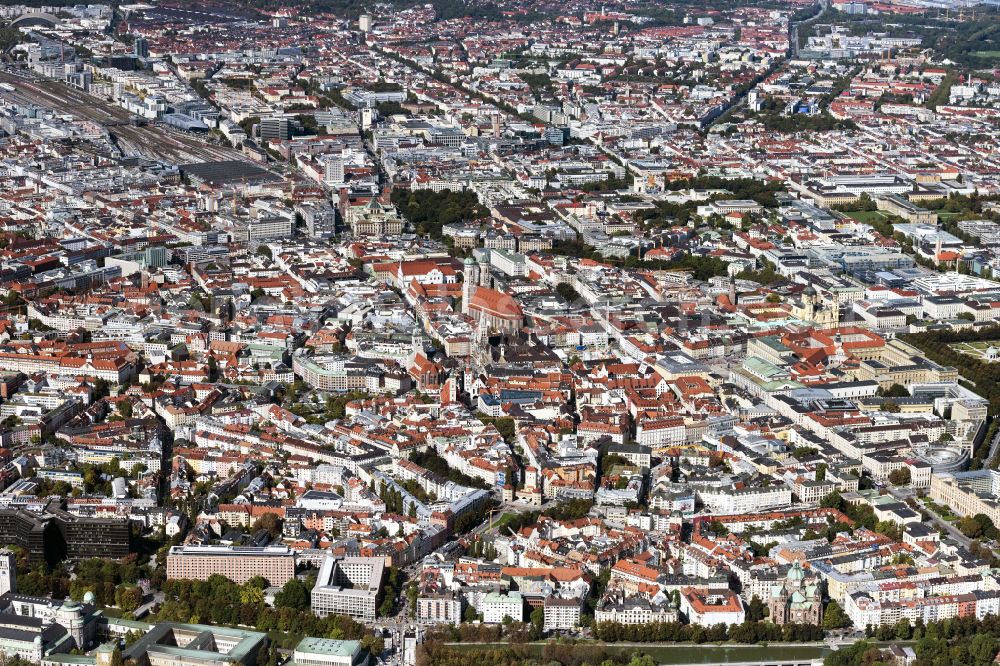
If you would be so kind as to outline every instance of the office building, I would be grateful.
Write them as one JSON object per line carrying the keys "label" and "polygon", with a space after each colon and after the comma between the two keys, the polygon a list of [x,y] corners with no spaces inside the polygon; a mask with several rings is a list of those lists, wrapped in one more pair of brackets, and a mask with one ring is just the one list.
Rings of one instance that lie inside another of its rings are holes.
{"label": "office building", "polygon": [[361,660],[361,646],[359,641],[307,637],[300,641],[294,649],[292,662],[300,666],[352,666]]}
{"label": "office building", "polygon": [[291,128],[289,119],[284,117],[276,116],[270,117],[262,118],[259,125],[259,137],[261,141],[284,141],[290,139],[291,133]]}
{"label": "office building", "polygon": [[122,655],[124,661],[147,666],[256,666],[266,654],[267,633],[217,626],[163,622],[152,626],[144,635],[123,650]]}
{"label": "office building", "polygon": [[25,548],[32,563],[43,560],[53,563],[66,559],[77,559],[95,557],[121,558],[128,554],[130,549],[130,532],[127,518],[99,518],[79,516],[66,512],[58,500],[53,500],[42,511],[34,511],[24,508],[0,508],[0,542]]}
{"label": "office building", "polygon": [[344,162],[343,158],[330,156],[323,159],[324,171],[324,180],[325,184],[332,186],[340,185],[344,183],[345,173]]}
{"label": "office building", "polygon": [[376,610],[381,600],[382,586],[385,564],[383,558],[355,557],[344,557],[327,555],[324,561],[311,594],[312,608],[313,612],[322,618],[332,614],[345,614],[362,621],[374,621],[376,617]]}
{"label": "office building", "polygon": [[305,226],[307,235],[314,239],[329,239],[336,235],[336,226],[337,212],[335,208],[326,202],[318,201],[309,201],[297,205],[295,210],[300,215]]}
{"label": "office building", "polygon": [[295,553],[285,546],[251,547],[218,546],[213,545],[188,545],[171,547],[167,557],[167,579],[205,580],[216,573],[240,584],[257,576],[263,577],[271,586],[281,586],[295,576]]}
{"label": "office building", "polygon": [[294,218],[286,215],[272,215],[262,213],[250,219],[247,224],[248,241],[252,244],[265,240],[280,239],[291,239],[294,227]]}

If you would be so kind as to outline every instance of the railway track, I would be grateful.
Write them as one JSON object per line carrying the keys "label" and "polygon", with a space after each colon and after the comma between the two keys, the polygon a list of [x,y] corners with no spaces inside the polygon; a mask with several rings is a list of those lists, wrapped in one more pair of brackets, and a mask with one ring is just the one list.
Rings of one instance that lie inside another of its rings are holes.
{"label": "railway track", "polygon": [[101,125],[116,139],[126,154],[140,155],[174,164],[210,161],[238,160],[245,161],[245,157],[237,151],[225,147],[208,144],[198,137],[185,134],[154,124],[139,127],[130,123],[130,114],[123,109],[100,98],[53,80],[47,80],[29,76],[19,76],[6,71],[0,71],[0,82],[12,84],[16,92],[2,92],[3,96],[21,103],[29,103],[44,107]]}

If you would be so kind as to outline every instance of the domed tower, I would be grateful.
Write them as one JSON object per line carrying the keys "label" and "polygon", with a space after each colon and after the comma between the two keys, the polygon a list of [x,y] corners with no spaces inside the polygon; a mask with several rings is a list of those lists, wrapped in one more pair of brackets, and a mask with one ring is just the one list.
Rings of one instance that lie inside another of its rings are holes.
{"label": "domed tower", "polygon": [[478,282],[479,274],[479,267],[475,260],[471,257],[467,257],[464,261],[463,268],[464,278],[462,293],[462,313],[468,315],[469,313],[469,307]]}
{"label": "domed tower", "polygon": [[802,299],[806,312],[806,318],[810,320],[814,319],[818,295],[816,289],[811,285],[807,285],[802,294]]}
{"label": "domed tower", "polygon": [[43,640],[41,635],[36,635],[33,640],[31,650],[31,662],[40,663],[43,655]]}
{"label": "domed tower", "polygon": [[86,650],[85,621],[82,605],[68,597],[56,611],[55,616],[55,622],[65,628],[73,640],[77,648]]}
{"label": "domed tower", "polygon": [[479,286],[487,287],[487,288],[491,287],[490,257],[488,252],[483,252],[478,259],[479,264],[478,268],[479,280]]}
{"label": "domed tower", "polygon": [[783,583],[773,586],[769,602],[770,619],[773,623],[781,625],[789,623],[806,624],[820,624],[822,620],[822,592],[815,577],[809,577],[798,561],[792,564]]}

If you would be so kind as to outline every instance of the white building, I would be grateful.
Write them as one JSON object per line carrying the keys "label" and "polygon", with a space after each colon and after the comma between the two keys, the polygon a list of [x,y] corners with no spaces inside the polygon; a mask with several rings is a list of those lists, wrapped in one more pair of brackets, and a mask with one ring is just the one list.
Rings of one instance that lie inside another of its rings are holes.
{"label": "white building", "polygon": [[631,597],[618,602],[606,603],[596,609],[594,618],[596,622],[614,622],[627,625],[641,625],[656,622],[678,622],[678,611],[664,602],[659,604],[641,597]]}
{"label": "white building", "polygon": [[723,514],[742,514],[755,513],[770,509],[782,508],[790,506],[792,493],[789,488],[780,486],[757,488],[711,488],[698,491],[698,497],[706,507],[714,513]]}
{"label": "white building", "polygon": [[566,598],[550,596],[545,599],[543,606],[544,618],[544,627],[545,631],[556,630],[567,630],[572,629],[579,625],[581,613],[581,601],[577,598]]}
{"label": "white building", "polygon": [[338,557],[326,555],[311,594],[311,604],[313,612],[322,618],[332,614],[345,614],[362,621],[375,621],[377,604],[381,595],[383,574],[385,566],[383,558],[371,557]]}
{"label": "white building", "polygon": [[417,599],[417,619],[421,621],[447,623],[460,623],[462,619],[462,603],[458,597],[447,595],[436,595],[434,596],[422,596]]}
{"label": "white building", "polygon": [[360,641],[341,640],[307,637],[300,641],[293,651],[293,662],[305,666],[352,666],[357,658],[361,651]]}
{"label": "white building", "polygon": [[483,621],[488,624],[501,624],[507,616],[517,623],[524,620],[524,603],[522,595],[517,592],[510,592],[506,594],[495,592],[491,592],[484,598],[481,609],[483,616]]}
{"label": "white building", "polygon": [[731,625],[742,624],[745,620],[745,611],[740,597],[730,590],[724,590],[704,591],[686,587],[681,594],[680,610],[687,618],[689,623],[704,626],[713,626],[717,624]]}
{"label": "white building", "polygon": [[0,551],[0,595],[17,591],[16,572],[16,561],[14,553],[5,549]]}

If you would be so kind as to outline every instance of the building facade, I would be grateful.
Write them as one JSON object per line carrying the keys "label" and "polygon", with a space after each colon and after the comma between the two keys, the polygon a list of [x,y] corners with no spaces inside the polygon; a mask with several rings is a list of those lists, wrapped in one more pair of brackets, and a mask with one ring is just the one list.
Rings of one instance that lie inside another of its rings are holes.
{"label": "building facade", "polygon": [[311,595],[312,611],[322,618],[332,614],[344,614],[363,621],[374,621],[376,617],[376,610],[381,599],[383,578],[385,571],[385,562],[383,558],[371,557],[344,557],[328,555],[324,560]]}
{"label": "building facade", "polygon": [[263,577],[271,586],[281,586],[295,576],[295,553],[285,546],[245,547],[206,545],[186,545],[171,547],[167,557],[167,579],[205,580],[215,574],[221,575],[234,582],[241,584],[257,576]]}
{"label": "building facade", "polygon": [[823,613],[822,594],[818,580],[814,577],[808,576],[799,563],[794,562],[782,584],[773,586],[768,604],[771,622],[781,625],[790,623],[801,624],[821,625]]}

